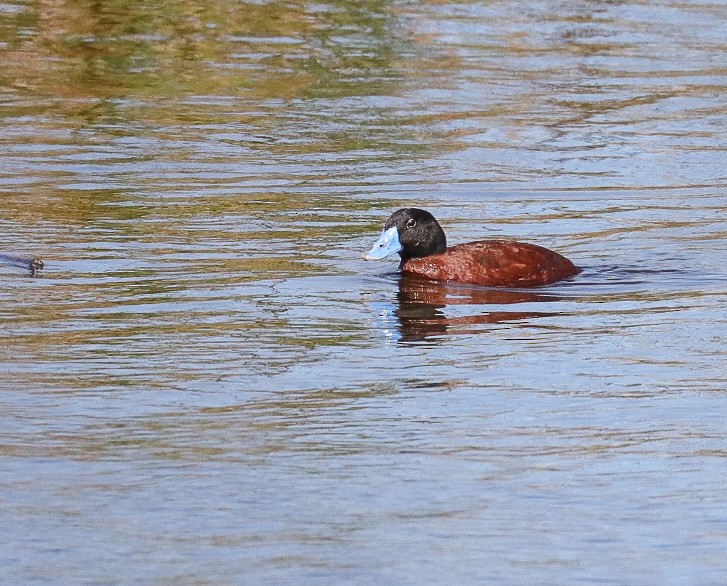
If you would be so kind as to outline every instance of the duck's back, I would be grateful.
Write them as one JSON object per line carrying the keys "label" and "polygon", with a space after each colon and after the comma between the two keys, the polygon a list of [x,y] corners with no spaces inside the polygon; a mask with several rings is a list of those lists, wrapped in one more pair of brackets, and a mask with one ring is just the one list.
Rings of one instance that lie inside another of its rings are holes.
{"label": "duck's back", "polygon": [[536,245],[506,240],[483,240],[454,246],[447,249],[444,253],[406,260],[402,266],[402,271],[435,280],[449,281],[489,286],[512,287],[531,287],[545,285],[579,274],[580,269],[567,259],[556,252]]}

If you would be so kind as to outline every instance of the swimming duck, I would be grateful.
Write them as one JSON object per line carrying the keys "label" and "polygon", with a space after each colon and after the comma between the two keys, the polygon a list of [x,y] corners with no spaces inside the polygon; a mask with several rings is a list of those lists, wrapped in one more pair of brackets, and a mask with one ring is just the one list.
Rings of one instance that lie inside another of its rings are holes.
{"label": "swimming duck", "polygon": [[403,208],[393,213],[386,222],[382,234],[364,258],[368,260],[383,259],[395,253],[401,256],[400,268],[403,272],[434,280],[498,287],[533,287],[545,285],[571,277],[581,272],[571,261],[555,252],[540,246],[508,240],[483,240],[447,247],[446,236],[436,219],[428,211],[416,208]]}

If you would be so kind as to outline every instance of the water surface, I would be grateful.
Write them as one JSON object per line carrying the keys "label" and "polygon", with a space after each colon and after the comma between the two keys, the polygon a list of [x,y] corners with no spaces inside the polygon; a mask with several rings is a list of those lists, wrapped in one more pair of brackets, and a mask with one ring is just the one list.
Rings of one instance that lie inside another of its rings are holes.
{"label": "water surface", "polygon": [[[0,565],[11,583],[274,583],[723,584],[727,582],[726,429],[727,255],[725,251],[727,15],[721,2],[663,2],[199,3],[147,6],[117,2],[0,2],[0,254],[0,353],[0,507],[4,532]],[[407,205],[427,207],[440,219],[452,243],[487,237],[512,237],[554,248],[585,269],[576,279],[532,291],[497,291],[400,279],[395,262],[367,263],[361,259],[393,209]],[[45,261],[33,277],[21,260]]]}

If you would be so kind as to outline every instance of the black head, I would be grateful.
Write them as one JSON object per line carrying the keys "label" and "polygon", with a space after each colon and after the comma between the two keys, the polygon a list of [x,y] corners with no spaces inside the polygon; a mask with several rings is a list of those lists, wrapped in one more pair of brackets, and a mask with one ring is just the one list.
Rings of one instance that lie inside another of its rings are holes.
{"label": "black head", "polygon": [[425,210],[414,208],[405,208],[395,211],[386,222],[384,230],[396,227],[398,231],[398,235],[401,246],[400,255],[403,260],[427,256],[444,252],[447,246],[445,233],[433,215]]}

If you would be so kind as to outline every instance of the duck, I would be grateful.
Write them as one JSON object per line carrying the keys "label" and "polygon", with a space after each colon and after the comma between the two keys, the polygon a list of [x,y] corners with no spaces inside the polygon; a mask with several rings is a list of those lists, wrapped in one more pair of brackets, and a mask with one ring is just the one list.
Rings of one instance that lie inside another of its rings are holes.
{"label": "duck", "polygon": [[398,253],[401,259],[399,268],[403,273],[431,280],[491,287],[528,288],[548,285],[577,275],[582,270],[568,259],[558,253],[538,245],[503,239],[480,240],[448,247],[445,233],[431,212],[417,208],[403,208],[394,212],[386,222],[383,231],[368,253],[364,255],[364,260],[381,260]]}

